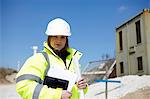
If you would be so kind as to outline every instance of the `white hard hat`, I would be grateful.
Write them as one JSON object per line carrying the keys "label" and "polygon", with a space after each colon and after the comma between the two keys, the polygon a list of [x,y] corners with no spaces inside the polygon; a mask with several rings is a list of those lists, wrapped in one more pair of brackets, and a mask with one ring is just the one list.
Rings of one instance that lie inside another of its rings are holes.
{"label": "white hard hat", "polygon": [[65,36],[71,36],[70,26],[69,23],[68,23],[64,20],[60,18],[57,18],[53,20],[48,23],[47,29],[45,33],[50,36],[62,35]]}

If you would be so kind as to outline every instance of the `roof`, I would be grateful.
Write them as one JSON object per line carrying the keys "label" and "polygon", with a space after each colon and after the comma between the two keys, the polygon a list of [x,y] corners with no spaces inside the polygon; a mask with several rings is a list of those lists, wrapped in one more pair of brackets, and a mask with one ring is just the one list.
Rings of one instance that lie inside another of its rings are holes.
{"label": "roof", "polygon": [[116,31],[120,28],[124,26],[128,23],[129,23],[135,19],[140,16],[145,12],[149,12],[150,14],[150,9],[143,9],[143,11],[142,11],[136,15],[134,16],[130,19],[124,22],[123,24],[116,27]]}

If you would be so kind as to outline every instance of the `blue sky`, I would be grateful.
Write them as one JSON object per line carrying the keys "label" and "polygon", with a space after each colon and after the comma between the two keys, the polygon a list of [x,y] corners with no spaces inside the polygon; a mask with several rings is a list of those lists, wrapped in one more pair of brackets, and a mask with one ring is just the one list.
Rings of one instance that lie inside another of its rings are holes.
{"label": "blue sky", "polygon": [[31,48],[33,45],[37,45],[39,48],[39,52],[43,47],[43,42],[48,38],[44,33],[46,29],[47,23],[52,19],[56,17],[61,17],[67,20],[71,25],[72,35],[69,39],[70,46],[79,50],[84,54],[81,60],[81,65],[84,66],[90,61],[96,60],[100,60],[103,54],[109,54],[111,58],[115,56],[115,27],[121,24],[144,9],[145,8],[150,8],[150,0],[1,0],[0,3],[0,66],[17,68],[17,61],[20,61],[21,66],[27,58],[31,56],[33,52]]}

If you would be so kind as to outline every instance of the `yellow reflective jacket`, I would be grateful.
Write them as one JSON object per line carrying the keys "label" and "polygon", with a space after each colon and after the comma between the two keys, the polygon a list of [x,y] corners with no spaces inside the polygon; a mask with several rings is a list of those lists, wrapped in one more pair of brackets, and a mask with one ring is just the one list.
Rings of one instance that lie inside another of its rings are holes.
{"label": "yellow reflective jacket", "polygon": [[[42,83],[46,75],[48,69],[50,69],[50,66],[56,64],[56,63],[63,68],[69,67],[69,71],[73,72],[74,74],[76,71],[76,66],[72,61],[73,56],[75,55],[78,59],[79,60],[82,55],[79,51],[75,50],[76,49],[68,48],[67,51],[71,54],[67,56],[66,61],[66,67],[63,61],[59,56],[54,53],[52,49],[48,46],[46,42],[44,44],[44,48],[43,52],[46,52],[49,60],[45,59],[44,55],[42,53],[38,53],[34,55],[27,59],[27,60],[22,67],[18,73],[16,77],[16,91],[20,94],[23,99],[61,99],[61,97],[62,89],[60,88],[52,89],[54,88],[48,88],[48,86],[47,85],[43,85],[43,83]],[[78,89],[76,84],[75,84],[72,89],[72,95],[70,99],[79,99],[80,93],[79,95]],[[88,89],[87,87],[85,90],[84,88],[84,93],[86,93]]]}

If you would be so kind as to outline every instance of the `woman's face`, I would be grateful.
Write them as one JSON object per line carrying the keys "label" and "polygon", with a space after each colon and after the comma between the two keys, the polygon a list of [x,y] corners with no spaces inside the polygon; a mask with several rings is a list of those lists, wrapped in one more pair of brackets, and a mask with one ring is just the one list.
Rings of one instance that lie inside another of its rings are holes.
{"label": "woman's face", "polygon": [[64,48],[66,43],[66,38],[68,37],[64,36],[52,36],[50,40],[50,45],[56,50],[60,50]]}

